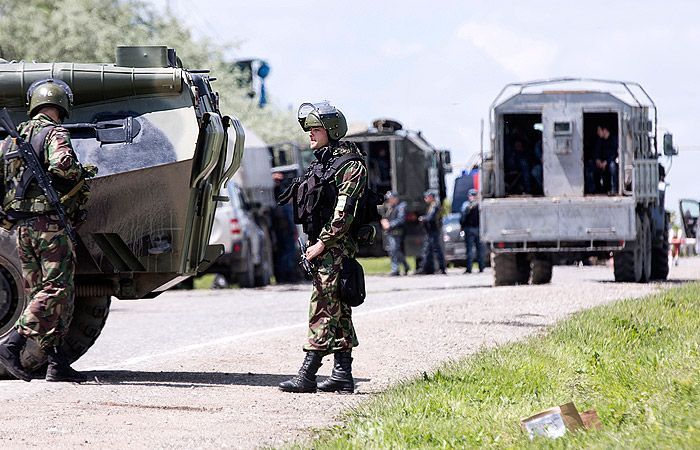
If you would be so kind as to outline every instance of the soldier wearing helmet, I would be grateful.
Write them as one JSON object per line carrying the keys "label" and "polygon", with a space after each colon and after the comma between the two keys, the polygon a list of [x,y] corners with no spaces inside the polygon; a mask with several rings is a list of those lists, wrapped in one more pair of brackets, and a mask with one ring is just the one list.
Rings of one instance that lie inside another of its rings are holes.
{"label": "soldier wearing helmet", "polygon": [[[307,354],[297,376],[280,384],[280,389],[287,392],[314,392],[318,390],[330,392],[354,392],[354,383],[351,371],[352,358],[351,352],[358,342],[353,324],[351,307],[339,298],[339,275],[345,259],[354,257],[358,245],[352,231],[358,203],[367,185],[367,171],[363,157],[354,143],[339,141],[347,133],[347,123],[342,112],[327,102],[313,104],[307,103],[301,105],[298,112],[298,120],[302,128],[309,133],[310,146],[315,158],[301,181],[292,185],[282,197],[280,203],[293,199],[295,203],[295,221],[303,226],[310,244],[305,254],[312,266],[313,288],[310,304],[308,339],[303,349]],[[334,365],[332,375],[327,381],[317,384],[315,375],[322,364],[322,357],[334,353]]]}
{"label": "soldier wearing helmet", "polygon": [[[14,152],[16,144],[9,137],[0,146],[0,171],[2,175],[2,211],[7,226],[17,228],[18,248],[29,303],[0,349],[0,362],[16,377],[28,382],[32,378],[21,365],[20,354],[28,338],[34,339],[48,357],[47,381],[86,382],[85,376],[71,368],[60,346],[72,319],[73,308],[75,259],[73,245],[43,192],[22,159]],[[69,86],[61,80],[45,79],[34,82],[27,91],[27,101],[30,120],[19,124],[18,132],[36,151],[46,170],[67,211],[71,215],[71,203],[84,184],[85,171],[72,148],[69,131],[59,125],[70,115],[74,95]]]}
{"label": "soldier wearing helmet", "polygon": [[396,191],[388,191],[385,195],[385,199],[386,209],[384,217],[380,222],[386,236],[387,250],[391,260],[391,269],[390,276],[399,276],[402,268],[407,276],[409,268],[404,252],[405,222],[406,224],[406,202],[402,201]]}
{"label": "soldier wearing helmet", "polygon": [[462,205],[461,210],[460,223],[461,227],[464,232],[466,248],[466,266],[465,273],[471,273],[473,266],[473,247],[476,251],[479,271],[483,272],[485,265],[482,245],[480,240],[479,227],[479,207],[477,199],[478,191],[473,188],[468,190],[467,200]]}

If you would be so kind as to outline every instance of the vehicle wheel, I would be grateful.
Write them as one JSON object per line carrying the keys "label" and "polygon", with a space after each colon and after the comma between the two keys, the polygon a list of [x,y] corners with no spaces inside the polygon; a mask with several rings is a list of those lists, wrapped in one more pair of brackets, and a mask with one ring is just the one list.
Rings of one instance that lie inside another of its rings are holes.
{"label": "vehicle wheel", "polygon": [[0,337],[8,332],[12,327],[17,319],[25,308],[25,298],[23,290],[23,283],[20,268],[11,263],[0,255]]}
{"label": "vehicle wheel", "polygon": [[534,285],[550,283],[552,276],[552,260],[546,256],[536,255],[531,262],[530,283]]}
{"label": "vehicle wheel", "polygon": [[643,235],[644,237],[642,241],[643,246],[642,250],[643,266],[641,282],[648,282],[651,278],[653,254],[652,247],[651,221],[648,213],[644,212],[642,215],[642,223]]}
{"label": "vehicle wheel", "polygon": [[622,250],[614,254],[614,276],[616,282],[643,282],[643,272],[645,245],[644,241],[647,237],[645,236],[643,223],[640,213],[636,218],[636,230],[637,238],[635,243],[633,249]]}
{"label": "vehicle wheel", "polygon": [[[109,295],[99,297],[77,297],[75,301],[75,309],[68,333],[64,340],[62,347],[70,362],[76,361],[95,343],[105,325],[108,316],[111,299]],[[29,339],[21,356],[23,366],[30,372],[37,371],[46,365],[46,356],[34,340]],[[0,377],[8,376],[4,369],[0,367]]]}
{"label": "vehicle wheel", "polygon": [[521,275],[518,266],[517,254],[503,253],[498,253],[493,255],[494,277],[494,282],[495,286],[505,286],[518,284],[521,279]]}
{"label": "vehicle wheel", "polygon": [[519,253],[516,255],[516,259],[518,274],[518,284],[528,284],[529,282],[531,269],[530,265],[530,261],[527,254],[523,253]]}
{"label": "vehicle wheel", "polygon": [[663,230],[660,242],[655,242],[652,246],[651,280],[666,280],[669,272],[669,248],[670,246],[668,238],[670,225],[668,216],[666,215],[664,223],[664,230]]}
{"label": "vehicle wheel", "polygon": [[265,240],[262,251],[261,263],[255,269],[255,278],[254,283],[256,287],[262,287],[270,284],[273,268],[273,258],[271,244],[267,238]]}
{"label": "vehicle wheel", "polygon": [[248,241],[246,248],[247,248],[244,259],[245,261],[245,271],[236,273],[236,279],[238,283],[241,288],[251,288],[255,286],[255,265],[253,260],[251,244]]}

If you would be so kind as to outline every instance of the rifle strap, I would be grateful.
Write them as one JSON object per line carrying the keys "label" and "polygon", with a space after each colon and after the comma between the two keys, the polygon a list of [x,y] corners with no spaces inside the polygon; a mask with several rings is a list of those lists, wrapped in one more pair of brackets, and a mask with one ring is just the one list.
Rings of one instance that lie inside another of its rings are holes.
{"label": "rifle strap", "polygon": [[77,193],[82,187],[85,183],[85,179],[83,177],[71,190],[63,196],[62,196],[60,200],[62,204],[63,203],[69,199]]}
{"label": "rifle strap", "polygon": [[334,160],[328,170],[324,173],[326,180],[332,179],[344,164],[350,161],[362,161],[364,164],[364,160],[363,156],[357,153],[351,153],[340,156]]}

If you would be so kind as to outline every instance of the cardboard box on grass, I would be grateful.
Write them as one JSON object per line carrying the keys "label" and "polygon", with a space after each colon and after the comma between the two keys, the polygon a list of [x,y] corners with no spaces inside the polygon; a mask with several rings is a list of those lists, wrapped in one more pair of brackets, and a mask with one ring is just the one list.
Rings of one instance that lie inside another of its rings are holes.
{"label": "cardboard box on grass", "polygon": [[602,425],[595,410],[590,410],[580,414],[572,401],[565,404],[542,411],[532,416],[521,419],[520,423],[523,430],[532,440],[537,436],[556,438],[563,436],[567,431],[572,432],[581,429],[600,429]]}

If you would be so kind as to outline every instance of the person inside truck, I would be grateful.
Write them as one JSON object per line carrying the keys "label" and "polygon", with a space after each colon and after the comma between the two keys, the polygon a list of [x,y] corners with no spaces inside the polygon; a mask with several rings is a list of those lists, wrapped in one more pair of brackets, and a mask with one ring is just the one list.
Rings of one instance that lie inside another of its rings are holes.
{"label": "person inside truck", "polygon": [[596,132],[597,135],[593,155],[593,159],[587,163],[586,172],[586,193],[596,194],[603,193],[610,195],[614,195],[618,193],[618,141],[617,136],[613,135],[606,125],[598,125]]}

